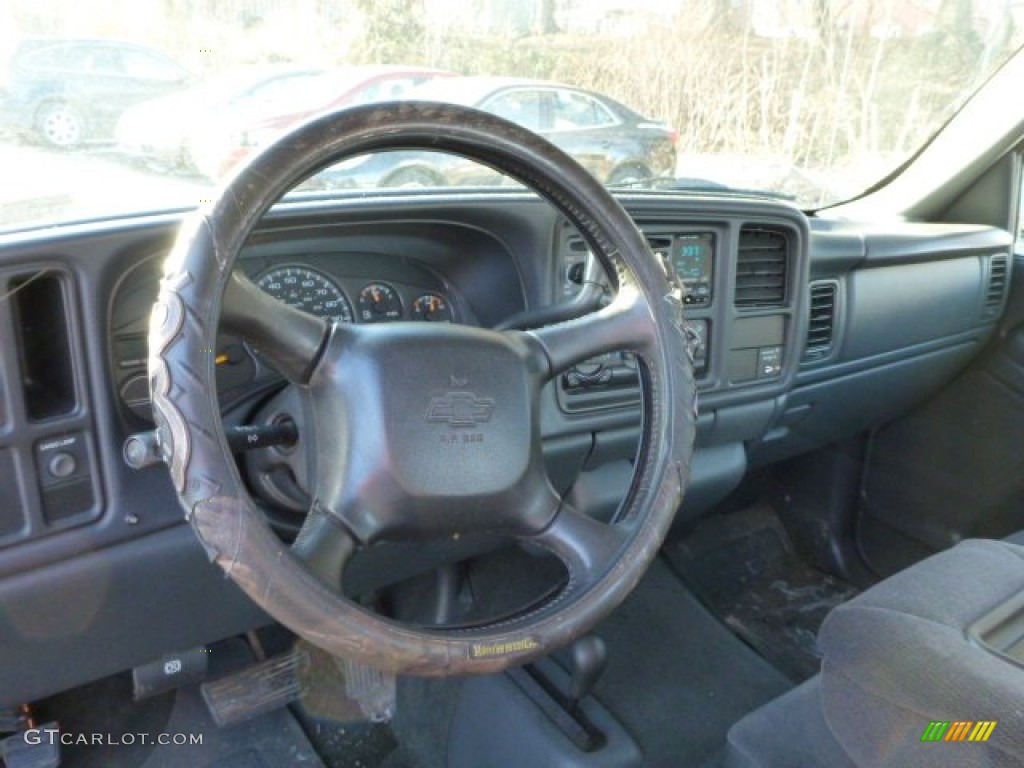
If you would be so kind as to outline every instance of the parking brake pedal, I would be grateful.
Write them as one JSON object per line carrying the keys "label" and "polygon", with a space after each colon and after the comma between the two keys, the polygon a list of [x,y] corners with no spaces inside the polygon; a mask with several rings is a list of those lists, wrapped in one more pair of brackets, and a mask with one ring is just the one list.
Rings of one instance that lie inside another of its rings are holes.
{"label": "parking brake pedal", "polygon": [[297,648],[289,652],[272,658],[229,676],[203,684],[200,688],[204,700],[216,724],[221,727],[241,722],[280,708],[300,698],[303,693],[302,677],[309,665],[309,658],[304,650]]}
{"label": "parking brake pedal", "polygon": [[133,693],[136,702],[179,687],[200,682],[205,679],[208,669],[209,652],[204,646],[187,651],[169,654],[156,661],[132,669]]}

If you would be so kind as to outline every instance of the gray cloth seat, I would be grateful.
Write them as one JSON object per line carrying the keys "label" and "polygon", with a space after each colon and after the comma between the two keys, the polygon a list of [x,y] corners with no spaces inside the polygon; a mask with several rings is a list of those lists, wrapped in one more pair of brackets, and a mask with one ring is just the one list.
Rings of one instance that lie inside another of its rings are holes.
{"label": "gray cloth seat", "polygon": [[740,720],[729,731],[725,762],[727,768],[857,768],[851,758],[844,752],[825,720],[821,699],[820,676],[815,676]]}
{"label": "gray cloth seat", "polygon": [[[818,635],[823,658],[821,674],[742,719],[730,731],[726,764],[732,767],[763,766],[857,766],[862,768],[956,766],[960,768],[1024,766],[1024,668],[1003,659],[968,639],[967,630],[973,623],[1024,590],[1024,548],[1011,543],[971,539],[896,574],[832,611]],[[921,742],[921,737],[931,721],[984,721],[998,722],[987,742]]]}

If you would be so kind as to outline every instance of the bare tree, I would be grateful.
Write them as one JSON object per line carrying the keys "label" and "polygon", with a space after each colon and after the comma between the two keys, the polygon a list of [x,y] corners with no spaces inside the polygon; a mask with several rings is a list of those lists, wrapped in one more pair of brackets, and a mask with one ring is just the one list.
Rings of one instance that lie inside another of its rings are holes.
{"label": "bare tree", "polygon": [[556,22],[556,14],[557,4],[556,0],[539,0],[537,7],[537,18],[536,31],[538,34],[547,35],[554,34],[560,31]]}

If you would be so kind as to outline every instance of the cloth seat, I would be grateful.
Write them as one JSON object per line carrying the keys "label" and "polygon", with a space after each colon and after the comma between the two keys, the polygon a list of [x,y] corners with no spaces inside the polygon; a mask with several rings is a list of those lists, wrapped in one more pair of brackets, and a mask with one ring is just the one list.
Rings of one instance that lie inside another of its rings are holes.
{"label": "cloth seat", "polygon": [[[1024,669],[968,639],[968,627],[1024,590],[1024,548],[1012,542],[968,540],[886,579],[829,613],[818,637],[823,659],[820,675],[743,718],[730,731],[726,763],[733,768],[752,766],[856,766],[860,768],[955,766],[959,768],[999,768],[1024,765]],[[997,725],[986,742],[922,742],[922,736],[931,721],[996,721]]]}

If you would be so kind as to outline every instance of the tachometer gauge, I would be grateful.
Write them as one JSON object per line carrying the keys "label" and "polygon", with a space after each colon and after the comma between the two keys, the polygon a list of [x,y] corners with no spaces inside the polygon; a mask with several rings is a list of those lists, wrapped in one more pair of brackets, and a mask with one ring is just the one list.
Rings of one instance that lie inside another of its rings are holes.
{"label": "tachometer gauge", "polygon": [[341,322],[353,322],[354,318],[352,306],[339,287],[327,276],[311,268],[295,266],[283,266],[272,269],[259,278],[257,285],[268,294],[290,306],[297,308],[315,316],[334,319]]}
{"label": "tachometer gauge", "polygon": [[357,301],[359,320],[368,323],[398,320],[402,318],[403,310],[401,300],[396,290],[385,282],[375,282],[369,284],[360,291]]}
{"label": "tachometer gauge", "polygon": [[437,322],[452,322],[454,318],[450,304],[444,297],[434,293],[427,293],[420,296],[413,302],[412,309],[413,317],[418,320]]}

